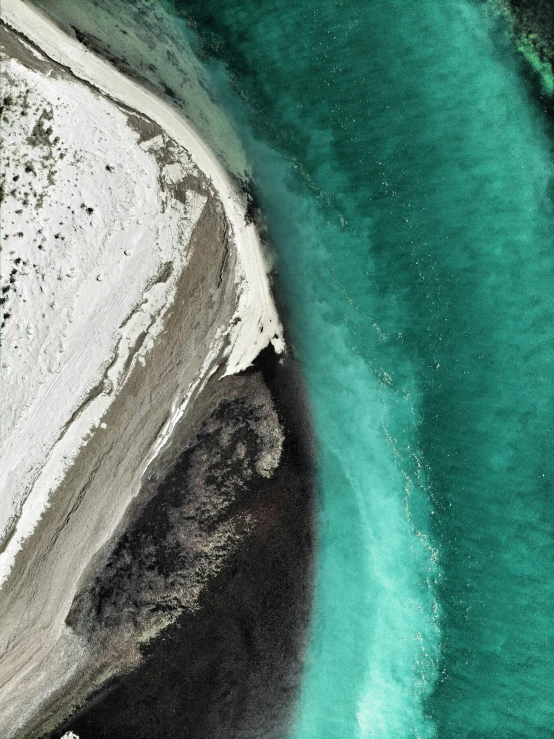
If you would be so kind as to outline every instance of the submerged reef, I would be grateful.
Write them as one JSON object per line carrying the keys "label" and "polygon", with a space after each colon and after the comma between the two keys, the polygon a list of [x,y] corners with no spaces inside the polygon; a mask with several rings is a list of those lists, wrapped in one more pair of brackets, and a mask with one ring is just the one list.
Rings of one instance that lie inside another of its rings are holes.
{"label": "submerged reef", "polygon": [[310,433],[306,425],[298,370],[290,357],[283,364],[270,348],[261,355],[254,368],[239,376],[211,380],[200,399],[193,430],[188,422],[178,429],[134,508],[117,543],[96,564],[89,583],[76,598],[67,621],[80,636],[95,644],[98,674],[107,660],[113,666],[124,643],[128,653],[137,650],[137,665],[103,685],[52,733],[42,734],[53,739],[70,730],[82,739],[162,737],[279,738],[287,725],[298,686],[309,609],[313,531]]}

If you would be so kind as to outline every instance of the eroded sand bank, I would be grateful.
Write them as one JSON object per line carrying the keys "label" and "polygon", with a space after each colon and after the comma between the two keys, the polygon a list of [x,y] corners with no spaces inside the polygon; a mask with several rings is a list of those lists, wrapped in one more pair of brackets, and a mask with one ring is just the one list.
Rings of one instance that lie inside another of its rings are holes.
{"label": "eroded sand bank", "polygon": [[[70,713],[111,675],[141,662],[141,646],[184,612],[193,613],[208,582],[217,575],[244,536],[256,529],[256,518],[243,509],[240,523],[232,503],[246,484],[239,474],[224,503],[206,502],[204,485],[186,487],[194,502],[187,518],[197,522],[177,536],[183,547],[198,551],[179,574],[159,579],[149,602],[143,594],[154,586],[140,574],[129,601],[138,600],[138,615],[118,623],[98,622],[74,605],[77,592],[85,593],[106,567],[127,527],[137,518],[209,416],[226,402],[223,376],[243,371],[269,342],[281,353],[283,340],[254,226],[245,219],[245,206],[213,154],[177,113],[84,49],[18,0],[6,0],[2,5],[4,45],[7,56],[22,66],[33,85],[37,75],[56,83],[60,107],[64,102],[60,84],[71,85],[76,97],[92,94],[122,117],[154,167],[153,178],[162,194],[161,237],[177,243],[172,260],[163,262],[141,289],[155,292],[142,300],[154,307],[142,323],[132,320],[138,309],[128,311],[122,325],[134,327],[128,334],[115,334],[116,348],[99,367],[100,375],[78,394],[67,382],[33,388],[36,410],[25,427],[15,418],[20,459],[10,479],[25,475],[25,496],[17,486],[8,501],[18,500],[2,556],[6,579],[0,594],[0,732],[4,736],[33,736]],[[281,452],[287,425],[278,415],[261,378],[247,378],[228,386],[229,398],[248,409],[245,425],[254,435],[253,447],[232,447],[243,461],[243,476],[270,481],[283,464]],[[52,418],[43,411],[50,406],[60,414],[56,393],[74,394],[65,410],[64,431],[43,448],[43,458],[27,459],[26,448],[35,451],[31,437]],[[297,472],[290,494],[300,495],[306,523],[310,518],[309,474]],[[117,264],[103,272],[113,284],[99,304],[124,291],[125,268],[118,279]],[[214,519],[199,540],[198,506]],[[8,433],[4,454],[8,468],[13,463],[13,433]],[[61,357],[61,373],[76,356],[82,355],[73,349]],[[301,548],[304,576],[309,558],[308,546]],[[175,228],[163,230],[173,207]],[[173,604],[160,610],[158,600]],[[233,432],[222,430],[224,441]],[[104,336],[100,325],[94,335]]]}

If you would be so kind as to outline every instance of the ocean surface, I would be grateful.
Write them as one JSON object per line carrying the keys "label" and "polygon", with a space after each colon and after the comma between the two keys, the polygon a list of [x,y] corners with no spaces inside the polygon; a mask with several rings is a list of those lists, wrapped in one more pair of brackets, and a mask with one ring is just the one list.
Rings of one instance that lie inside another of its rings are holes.
{"label": "ocean surface", "polygon": [[244,150],[276,260],[276,283],[295,353],[302,364],[314,417],[318,462],[318,551],[311,631],[290,739],[544,739],[554,736],[554,536],[553,474],[554,348],[554,170],[552,130],[538,103],[539,82],[528,72],[493,4],[474,0],[301,0],[174,0],[172,25],[201,58],[213,101],[226,114]]}
{"label": "ocean surface", "polygon": [[267,3],[256,0],[179,0],[177,6],[195,22],[203,53],[227,63],[233,89],[247,104],[226,97],[241,130],[278,260],[279,285],[290,316],[294,346],[304,366],[316,423],[319,460],[319,554],[312,630],[293,739],[430,739],[540,739],[554,736],[554,508],[553,502],[554,300],[554,202],[552,138],[506,27],[489,4],[467,0],[286,1]]}

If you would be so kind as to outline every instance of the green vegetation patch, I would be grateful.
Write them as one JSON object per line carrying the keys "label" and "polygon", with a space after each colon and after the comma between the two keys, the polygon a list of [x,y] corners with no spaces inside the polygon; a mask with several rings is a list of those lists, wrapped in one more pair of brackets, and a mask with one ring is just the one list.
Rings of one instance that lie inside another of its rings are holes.
{"label": "green vegetation patch", "polygon": [[509,18],[514,30],[517,41],[517,48],[521,52],[532,68],[540,77],[545,92],[551,97],[554,93],[554,3],[550,0],[499,0],[502,8]]}

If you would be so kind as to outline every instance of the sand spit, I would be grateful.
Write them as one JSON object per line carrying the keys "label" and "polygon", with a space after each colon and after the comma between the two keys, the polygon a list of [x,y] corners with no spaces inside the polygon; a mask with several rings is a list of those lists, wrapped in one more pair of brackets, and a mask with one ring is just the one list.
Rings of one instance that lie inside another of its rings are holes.
{"label": "sand spit", "polygon": [[[163,326],[164,311],[174,296],[176,281],[188,259],[188,242],[207,200],[197,184],[200,175],[186,154],[145,120],[130,115],[70,76],[36,55],[12,34],[4,32],[5,49],[13,53],[3,59],[2,162],[3,185],[2,222],[2,298],[3,302],[2,353],[3,390],[0,400],[0,486],[4,494],[0,522],[6,548],[0,562],[0,580],[7,575],[15,553],[45,502],[80,442],[99,420],[124,382],[132,363],[143,358]],[[177,180],[184,194],[180,199],[173,194]],[[13,51],[27,57],[27,65],[14,58]],[[32,68],[34,58],[44,71]]]}
{"label": "sand spit", "polygon": [[241,181],[248,179],[250,166],[237,133],[227,115],[214,99],[213,84],[204,66],[193,50],[194,41],[187,33],[187,25],[167,9],[174,4],[157,0],[95,0],[93,4],[87,0],[33,0],[32,6],[45,12],[68,36],[76,38],[91,51],[107,61],[143,88],[153,92],[179,111],[208,144],[228,170]]}
{"label": "sand spit", "polygon": [[[278,352],[284,350],[281,329],[271,296],[256,230],[245,218],[245,208],[221,166],[203,142],[173,110],[89,52],[19,0],[2,1],[3,37],[9,85],[7,141],[15,147],[6,168],[12,181],[24,184],[4,192],[2,236],[9,235],[8,275],[3,255],[2,278],[10,301],[2,337],[2,372],[14,386],[2,415],[1,447],[3,546],[0,573],[5,579],[0,595],[0,735],[29,736],[25,725],[69,680],[77,681],[91,660],[89,637],[64,622],[79,588],[86,585],[92,557],[124,528],[124,515],[141,488],[145,471],[195,407],[210,376],[244,371],[270,341]],[[138,661],[139,653],[123,640],[121,651],[94,676],[100,685],[110,671]],[[258,463],[273,468],[271,443]]]}

